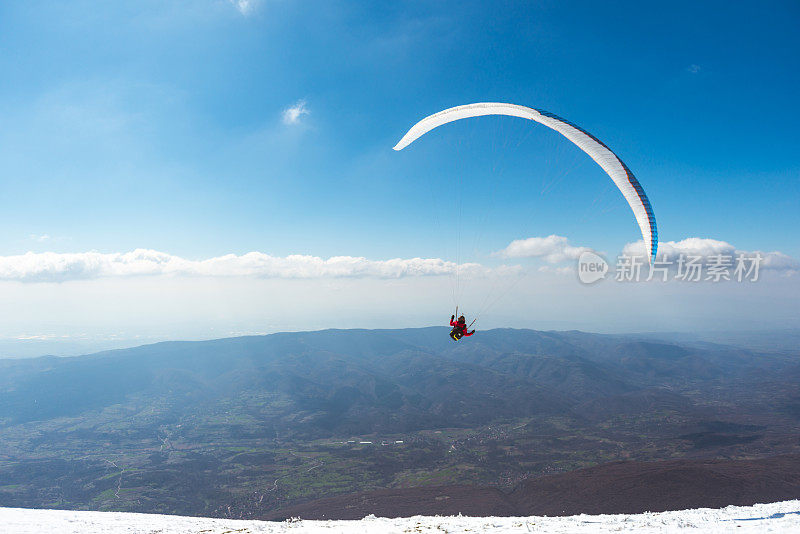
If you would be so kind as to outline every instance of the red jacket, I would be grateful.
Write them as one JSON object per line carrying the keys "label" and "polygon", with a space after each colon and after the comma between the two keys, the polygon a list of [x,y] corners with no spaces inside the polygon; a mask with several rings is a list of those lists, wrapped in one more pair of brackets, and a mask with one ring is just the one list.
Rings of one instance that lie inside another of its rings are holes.
{"label": "red jacket", "polygon": [[449,325],[458,328],[462,333],[464,337],[467,337],[472,335],[476,332],[474,330],[471,332],[467,332],[467,325],[464,323],[459,323],[455,320],[451,320]]}

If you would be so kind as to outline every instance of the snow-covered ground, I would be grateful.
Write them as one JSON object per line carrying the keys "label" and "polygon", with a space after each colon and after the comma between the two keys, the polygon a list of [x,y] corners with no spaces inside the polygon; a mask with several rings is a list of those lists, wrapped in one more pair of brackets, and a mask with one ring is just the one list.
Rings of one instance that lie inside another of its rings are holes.
{"label": "snow-covered ground", "polygon": [[4,534],[96,534],[100,533],[145,534],[238,534],[305,532],[375,534],[433,532],[461,533],[498,532],[595,533],[634,531],[638,533],[668,533],[686,529],[693,533],[712,532],[760,533],[765,532],[800,533],[800,501],[794,500],[746,507],[729,507],[722,509],[703,509],[631,515],[582,515],[566,517],[525,517],[511,518],[429,517],[421,516],[399,519],[376,518],[371,516],[359,521],[287,521],[283,523],[108,512],[97,512],[0,508],[0,531]]}

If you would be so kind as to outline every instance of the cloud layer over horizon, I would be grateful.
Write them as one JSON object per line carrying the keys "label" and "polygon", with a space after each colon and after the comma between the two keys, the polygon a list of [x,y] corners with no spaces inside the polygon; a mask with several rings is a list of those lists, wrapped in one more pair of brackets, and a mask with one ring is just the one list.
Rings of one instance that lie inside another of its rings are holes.
{"label": "cloud layer over horizon", "polygon": [[[685,258],[694,257],[700,258],[704,264],[715,256],[723,256],[734,257],[738,255],[753,256],[760,254],[762,259],[760,266],[761,269],[780,271],[788,275],[792,275],[800,272],[800,262],[790,256],[778,251],[772,251],[768,252],[757,250],[750,251],[738,249],[729,242],[707,238],[692,237],[677,241],[667,241],[659,243],[657,261],[676,262],[681,255]],[[646,258],[646,254],[643,241],[628,243],[623,249],[622,255]]]}
{"label": "cloud layer over horizon", "polygon": [[[0,256],[0,280],[33,283],[141,276],[242,277],[280,279],[370,278],[393,279],[409,277],[462,275],[468,277],[517,275],[524,270],[520,265],[503,265],[491,267],[477,263],[457,263],[439,258],[399,258],[376,260],[354,256],[336,256],[324,258],[318,256],[294,254],[281,257],[255,251],[240,255],[230,254],[199,260],[193,260],[150,249],[137,249],[129,252],[105,253],[94,251],[73,253],[29,252],[20,255]],[[792,276],[800,271],[800,261],[780,252],[744,251],[725,241],[703,238],[688,238],[680,241],[668,241],[659,244],[658,260],[674,263],[680,255],[702,258],[703,263],[716,255],[735,256],[741,253],[750,256],[761,254],[761,268]],[[547,263],[538,267],[538,271],[568,274],[574,272],[573,266],[564,263],[577,261],[580,255],[592,248],[571,245],[565,236],[551,235],[546,237],[534,237],[512,241],[507,247],[493,255],[504,259],[535,258]],[[639,241],[624,245],[622,256],[644,256],[643,243]]]}
{"label": "cloud layer over horizon", "polygon": [[[171,275],[209,277],[249,277],[287,279],[333,278],[399,278],[411,276],[426,276],[449,275],[456,272],[456,263],[437,258],[423,258],[372,260],[363,257],[343,256],[324,258],[308,255],[292,255],[278,257],[260,252],[251,252],[241,255],[229,254],[202,260],[191,260],[149,249],[137,249],[131,252],[119,253],[84,252],[80,253],[31,252],[14,256],[0,256],[0,280],[26,282],[61,282],[116,277]],[[514,272],[514,267],[488,268],[475,263],[465,263],[458,266],[459,273],[471,276]]]}

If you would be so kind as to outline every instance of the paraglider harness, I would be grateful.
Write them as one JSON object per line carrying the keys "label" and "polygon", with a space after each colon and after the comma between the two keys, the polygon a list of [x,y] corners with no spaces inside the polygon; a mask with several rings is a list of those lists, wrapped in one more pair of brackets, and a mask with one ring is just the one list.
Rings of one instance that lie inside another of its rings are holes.
{"label": "paraglider harness", "polygon": [[450,333],[450,337],[455,341],[457,341],[461,339],[464,335],[464,330],[459,326],[455,326]]}
{"label": "paraglider harness", "polygon": [[[454,322],[455,314],[451,318],[451,325],[453,328],[449,334],[451,338],[455,341],[459,341],[462,337],[472,335],[472,333],[468,333],[469,326],[473,326],[471,325],[474,324],[475,320],[468,326],[463,315],[459,317],[457,321]],[[456,311],[457,314],[457,308]]]}

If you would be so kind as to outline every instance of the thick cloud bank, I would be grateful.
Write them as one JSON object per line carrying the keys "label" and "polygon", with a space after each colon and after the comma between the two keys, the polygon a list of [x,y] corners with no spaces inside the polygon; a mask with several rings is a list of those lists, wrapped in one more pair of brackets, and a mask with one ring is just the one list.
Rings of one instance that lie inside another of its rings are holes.
{"label": "thick cloud bank", "polygon": [[[701,258],[704,263],[714,256],[722,256],[735,257],[739,255],[753,256],[760,255],[761,259],[760,269],[779,271],[789,274],[795,274],[800,272],[800,262],[790,256],[778,251],[769,252],[740,250],[728,242],[713,239],[692,237],[679,241],[669,241],[659,243],[658,253],[657,257],[658,261],[675,262],[682,256],[686,258],[694,257]],[[623,255],[630,256],[646,257],[645,247],[642,240],[624,246]]]}
{"label": "thick cloud bank", "polygon": [[[417,276],[448,275],[456,271],[456,263],[436,258],[425,258],[370,260],[363,257],[339,256],[326,259],[307,255],[293,255],[277,257],[259,252],[252,252],[242,255],[231,254],[203,260],[190,260],[154,250],[138,249],[127,253],[104,253],[96,252],[74,253],[30,253],[14,256],[0,256],[0,280],[28,282],[58,282],[113,277],[171,275],[224,277],[247,276],[263,278],[298,279],[355,277],[394,278]],[[460,273],[466,275],[478,275],[489,274],[490,270],[477,264],[470,263],[459,266]]]}
{"label": "thick cloud bank", "polygon": [[[760,268],[790,274],[800,273],[800,262],[790,256],[778,251],[769,252],[740,250],[733,245],[725,241],[706,238],[691,237],[678,241],[659,242],[658,253],[658,261],[675,263],[681,256],[685,259],[698,257],[703,264],[715,256],[735,257],[741,255],[751,257],[761,255]],[[577,260],[583,252],[592,250],[587,247],[575,246],[570,243],[567,237],[555,235],[544,237],[534,237],[512,241],[507,247],[494,254],[506,258],[538,258],[550,264],[555,264]],[[622,252],[622,256],[639,257],[646,263],[647,255],[643,241],[640,240],[626,245]],[[559,269],[544,266],[539,270],[559,272]]]}

